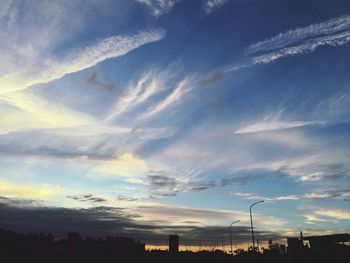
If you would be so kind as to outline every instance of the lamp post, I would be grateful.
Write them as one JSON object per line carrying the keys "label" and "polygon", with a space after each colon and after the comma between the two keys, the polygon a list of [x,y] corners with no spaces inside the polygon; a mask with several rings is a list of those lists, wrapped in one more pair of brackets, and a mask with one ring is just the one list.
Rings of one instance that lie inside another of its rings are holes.
{"label": "lamp post", "polygon": [[250,206],[250,214],[251,228],[252,238],[253,246],[254,251],[255,249],[255,245],[254,234],[253,225],[252,214],[251,210],[254,205],[264,202],[264,200],[261,200],[261,201],[254,203]]}
{"label": "lamp post", "polygon": [[233,256],[233,252],[232,239],[232,225],[241,221],[239,220],[232,222],[229,227],[230,231],[230,239],[231,253]]}

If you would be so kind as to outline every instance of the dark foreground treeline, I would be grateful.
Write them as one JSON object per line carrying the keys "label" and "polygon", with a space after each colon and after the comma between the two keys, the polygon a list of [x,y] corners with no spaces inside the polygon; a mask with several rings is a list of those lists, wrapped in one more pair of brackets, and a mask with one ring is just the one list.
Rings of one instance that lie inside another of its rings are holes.
{"label": "dark foreground treeline", "polygon": [[69,233],[67,239],[55,240],[52,235],[38,234],[19,234],[9,231],[4,231],[0,229],[0,262],[9,263],[57,263],[55,262],[78,263],[141,262],[168,263],[200,263],[224,263],[228,262],[233,263],[297,263],[350,263],[350,251],[349,247],[341,245],[330,248],[329,253],[327,255],[314,252],[306,247],[303,247],[298,254],[294,254],[292,259],[288,254],[284,246],[280,246],[276,244],[272,245],[261,253],[259,253],[253,250],[247,251],[240,250],[236,251],[234,256],[220,251],[208,251],[192,252],[188,251],[173,253],[158,250],[148,251],[145,250],[145,245],[130,238],[121,237],[93,238],[82,238],[76,233]]}

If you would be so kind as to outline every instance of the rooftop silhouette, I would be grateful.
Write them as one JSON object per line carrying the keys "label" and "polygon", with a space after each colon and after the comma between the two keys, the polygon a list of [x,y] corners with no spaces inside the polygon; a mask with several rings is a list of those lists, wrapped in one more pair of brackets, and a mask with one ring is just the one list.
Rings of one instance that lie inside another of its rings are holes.
{"label": "rooftop silhouette", "polygon": [[[288,246],[283,244],[273,243],[270,239],[268,248],[264,248],[260,251],[251,247],[248,250],[236,249],[232,255],[220,249],[209,250],[191,251],[179,251],[179,245],[182,239],[177,235],[169,235],[169,250],[145,250],[145,244],[132,238],[116,236],[103,238],[87,237],[82,237],[78,232],[69,232],[66,239],[56,239],[52,234],[36,233],[23,234],[10,231],[0,230],[0,258],[1,262],[39,262],[67,262],[71,263],[90,262],[181,262],[255,262],[307,263],[309,262],[316,263],[344,263],[350,261],[350,247],[344,244],[350,240],[350,234],[343,234],[322,236],[298,237],[288,238]],[[310,245],[304,244],[304,241],[309,241]]]}

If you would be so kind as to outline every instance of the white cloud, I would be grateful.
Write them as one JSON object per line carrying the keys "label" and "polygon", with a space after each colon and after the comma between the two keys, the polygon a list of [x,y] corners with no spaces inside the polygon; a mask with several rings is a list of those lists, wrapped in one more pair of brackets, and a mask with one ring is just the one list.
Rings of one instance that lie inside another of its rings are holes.
{"label": "white cloud", "polygon": [[[260,166],[273,171],[280,171],[290,176],[294,177],[301,182],[315,182],[325,180],[333,181],[346,177],[349,171],[347,157],[349,153],[345,150],[333,145],[329,146],[329,144],[325,143],[321,140],[316,140],[302,149],[303,149],[302,153],[295,156],[291,155],[289,158],[276,160],[271,160],[265,163],[261,163]],[[304,139],[308,142],[308,138]]]}
{"label": "white cloud", "polygon": [[126,91],[118,100],[108,115],[105,119],[106,123],[116,118],[123,113],[129,111],[146,102],[151,97],[165,89],[166,83],[169,79],[171,74],[167,71],[146,71],[136,83],[132,83],[126,90]]}
{"label": "white cloud", "polygon": [[326,222],[330,221],[330,220],[322,218],[319,217],[313,214],[305,214],[304,216],[307,224],[314,224],[316,222]]}
{"label": "white cloud", "polygon": [[260,196],[249,193],[234,192],[233,195],[240,197],[243,199],[254,200],[261,200],[273,202],[276,201],[290,201],[299,200],[300,198],[300,196],[295,195],[277,196],[272,197]]}
{"label": "white cloud", "polygon": [[206,0],[203,6],[203,10],[207,13],[211,13],[212,12],[216,9],[219,8],[225,4],[229,2],[229,0]]}
{"label": "white cloud", "polygon": [[40,129],[64,128],[90,125],[95,122],[92,118],[82,113],[77,112],[56,103],[47,101],[39,96],[32,94],[20,92],[14,92],[0,95],[0,106],[2,117],[0,120],[0,135],[6,134],[12,132]]}
{"label": "white cloud", "polygon": [[[262,170],[267,173],[278,174],[289,176],[296,181],[313,184],[326,179],[329,184],[335,180],[340,183],[349,173],[348,159],[349,151],[343,147],[339,147],[338,137],[310,134],[302,130],[285,129],[256,133],[248,133],[243,136],[233,133],[235,123],[221,123],[215,124],[200,125],[186,133],[181,139],[153,153],[151,159],[168,167],[175,170],[190,168],[197,170],[202,175],[207,174],[224,176],[232,178],[241,174],[250,175]],[[310,181],[304,179],[315,179]]]}
{"label": "white cloud", "polygon": [[170,137],[174,135],[175,135],[178,130],[177,128],[173,127],[160,127],[156,128],[137,128],[132,130],[132,133],[136,134],[136,136],[142,140],[152,140]]}
{"label": "white cloud", "polygon": [[326,217],[341,220],[350,220],[350,211],[349,209],[333,208],[323,208],[319,207],[315,209],[314,214],[324,217]]}
{"label": "white cloud", "polygon": [[337,46],[344,45],[350,42],[350,16],[345,15],[340,17],[332,19],[322,23],[309,25],[308,27],[293,29],[270,38],[251,45],[247,49],[247,54],[250,55],[257,53],[261,53],[261,55],[256,56],[252,56],[237,64],[231,66],[224,72],[227,73],[260,64],[268,64],[285,57],[289,57],[313,52],[318,48],[324,46]]}
{"label": "white cloud", "polygon": [[331,188],[333,189],[323,190],[318,190],[314,192],[310,192],[302,194],[295,195],[279,196],[274,196],[270,197],[264,196],[260,196],[252,193],[242,192],[233,192],[232,194],[239,197],[243,199],[252,199],[256,200],[275,201],[298,200],[304,200],[308,199],[310,200],[323,199],[327,199],[342,200],[347,199],[350,195],[350,189],[345,188]]}
{"label": "white cloud", "polygon": [[176,2],[178,2],[181,0],[137,0],[135,1],[145,5],[150,9],[153,16],[158,17],[169,12],[172,9]]}
{"label": "white cloud", "polygon": [[[200,209],[196,209],[188,207],[171,205],[151,205],[147,206],[140,206],[134,211],[144,215],[137,220],[144,221],[160,222],[159,221],[169,222],[173,225],[183,225],[183,222],[193,221],[197,225],[206,225],[206,226],[222,224],[223,225],[228,225],[232,222],[232,218],[239,220],[244,224],[246,224],[250,222],[249,212],[222,210]],[[278,228],[285,225],[286,221],[276,217],[254,213],[254,223],[267,228],[273,226]]]}
{"label": "white cloud", "polygon": [[322,199],[331,197],[331,195],[329,193],[325,192],[321,193],[323,192],[319,193],[318,192],[314,193],[307,193],[303,196],[307,199]]}
{"label": "white cloud", "polygon": [[135,34],[123,35],[115,35],[118,30],[108,33],[110,37],[106,37],[106,32],[82,43],[80,36],[91,30],[91,26],[95,23],[95,14],[103,14],[107,22],[112,16],[115,21],[123,20],[127,12],[129,3],[124,1],[117,1],[107,0],[102,2],[94,0],[88,2],[81,0],[72,1],[63,0],[61,1],[40,1],[36,3],[29,1],[2,1],[0,15],[0,93],[23,89],[33,84],[47,82],[59,78],[65,74],[75,72],[92,66],[106,59],[121,56],[142,45],[159,40],[164,37],[165,31],[161,29],[146,30]]}
{"label": "white cloud", "polygon": [[307,182],[305,181],[311,182],[316,181],[320,181],[324,176],[323,172],[317,171],[318,172],[313,172],[308,174],[302,175],[301,176],[299,180],[303,182]]}
{"label": "white cloud", "polygon": [[259,42],[252,45],[247,48],[247,52],[250,54],[263,51],[264,52],[269,50],[280,49],[293,44],[303,41],[307,39],[318,37],[326,35],[331,35],[341,31],[350,29],[350,15],[345,15],[336,18],[330,19],[324,22],[307,26],[307,27],[292,29],[265,40]]}
{"label": "white cloud", "polygon": [[148,118],[163,111],[169,107],[179,103],[182,97],[191,90],[193,83],[189,78],[186,78],[179,82],[175,88],[165,99],[149,109],[142,115],[142,118]]}
{"label": "white cloud", "polygon": [[28,68],[24,68],[19,65],[12,71],[0,77],[0,85],[3,87],[0,91],[1,93],[25,88],[31,85],[38,83],[47,82],[61,77],[66,74],[76,72],[90,67],[107,59],[118,57],[126,54],[136,48],[148,43],[157,41],[161,39],[165,36],[165,31],[161,29],[154,29],[156,30],[143,31],[137,34],[133,35],[115,36],[104,39],[96,44],[80,49],[72,51],[62,59],[56,59],[52,56],[47,58],[34,58],[30,64],[35,65],[28,74]]}
{"label": "white cloud", "polygon": [[336,94],[321,101],[315,106],[315,110],[313,114],[317,117],[320,117],[331,122],[338,122],[342,123],[350,121],[350,94],[346,93],[339,93],[341,94]]}
{"label": "white cloud", "polygon": [[311,224],[327,222],[333,222],[334,224],[339,223],[339,220],[350,220],[350,209],[331,207],[325,207],[311,206],[309,207],[300,207],[300,209],[304,210],[304,209],[309,211],[305,211],[304,216],[307,222]]}
{"label": "white cloud", "polygon": [[307,40],[306,42],[299,45],[285,48],[276,51],[271,53],[260,55],[262,56],[253,57],[251,60],[252,65],[261,64],[265,64],[270,63],[284,57],[288,57],[302,54],[309,53],[314,51],[318,48],[322,46],[337,46],[346,44],[350,42],[350,31],[346,31],[338,34],[330,35],[331,36],[320,37],[315,39]]}
{"label": "white cloud", "polygon": [[312,125],[319,124],[319,122],[311,121],[281,121],[275,120],[277,121],[272,121],[266,120],[268,121],[264,121],[251,124],[240,128],[233,133],[238,134],[254,133],[270,131],[277,130],[287,129],[300,127]]}
{"label": "white cloud", "polygon": [[250,133],[246,134],[252,136],[257,142],[262,143],[266,143],[277,146],[285,147],[290,150],[299,150],[307,151],[310,147],[314,147],[318,142],[317,140],[311,137],[307,137],[302,131],[284,129],[280,130],[275,130],[267,132],[254,133]]}
{"label": "white cloud", "polygon": [[46,184],[38,185],[19,184],[10,182],[6,180],[0,179],[0,192],[3,196],[8,197],[25,198],[44,199],[48,199],[57,196],[63,195],[65,191],[62,187],[58,185],[54,186]]}
{"label": "white cloud", "polygon": [[124,153],[115,160],[97,161],[95,167],[91,173],[99,173],[121,177],[139,177],[144,175],[150,168],[146,161],[138,157],[131,153]]}

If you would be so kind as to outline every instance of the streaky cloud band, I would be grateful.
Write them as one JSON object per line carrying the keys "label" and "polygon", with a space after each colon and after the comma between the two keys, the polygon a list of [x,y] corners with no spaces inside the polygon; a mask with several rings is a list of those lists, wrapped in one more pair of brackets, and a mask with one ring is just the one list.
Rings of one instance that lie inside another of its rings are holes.
{"label": "streaky cloud band", "polygon": [[339,46],[344,45],[350,42],[350,30],[339,33],[320,37],[313,39],[309,39],[298,45],[284,48],[275,51],[262,54],[258,56],[248,58],[236,64],[232,65],[225,70],[224,73],[227,73],[245,68],[251,67],[258,64],[268,64],[282,58],[286,57],[290,57],[303,54],[307,54],[313,52],[318,48],[324,46]]}
{"label": "streaky cloud band", "polygon": [[62,77],[66,74],[77,72],[93,66],[105,60],[118,57],[125,55],[133,50],[146,44],[158,41],[164,38],[166,34],[166,30],[159,28],[139,32],[139,33],[132,35],[121,35],[109,37],[102,40],[93,45],[72,51],[66,55],[63,59],[49,58],[43,59],[42,63],[37,63],[42,66],[32,69],[30,75],[26,73],[22,73],[20,68],[13,78],[5,79],[0,78],[0,83],[5,82],[5,88],[0,90],[0,94],[12,91],[21,90],[25,89],[30,86],[36,84],[49,82]]}
{"label": "streaky cloud band", "polygon": [[259,64],[264,63],[264,64],[272,62],[280,58],[298,55],[308,53],[315,51],[319,47],[328,45],[329,46],[337,46],[346,44],[350,42],[350,30],[341,33],[309,40],[306,42],[300,45],[286,48],[270,53],[259,56],[252,58],[252,65]]}
{"label": "streaky cloud band", "polygon": [[350,15],[344,15],[339,17],[330,19],[324,22],[310,25],[306,27],[293,29],[286,31],[288,32],[281,33],[268,39],[261,41],[251,45],[247,49],[247,54],[253,54],[259,52],[264,52],[278,49],[302,42],[303,40],[318,37],[335,34],[345,30],[350,30]]}

